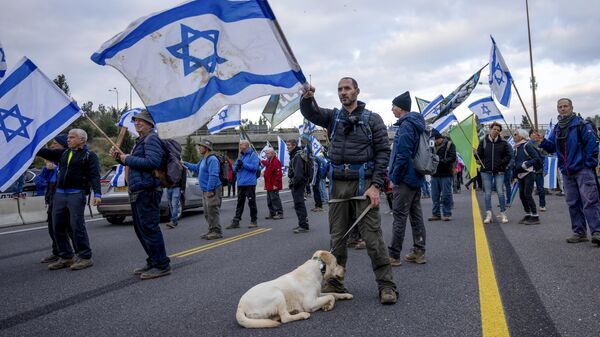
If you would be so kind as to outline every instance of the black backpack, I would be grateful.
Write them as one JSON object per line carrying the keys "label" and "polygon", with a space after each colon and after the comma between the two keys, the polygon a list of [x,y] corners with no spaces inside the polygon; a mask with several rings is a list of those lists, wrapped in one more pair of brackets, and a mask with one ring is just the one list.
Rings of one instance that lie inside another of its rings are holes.
{"label": "black backpack", "polygon": [[219,163],[219,178],[221,182],[222,185],[227,185],[229,181],[228,177],[229,175],[229,164],[227,159],[225,155],[222,155],[212,154],[208,156],[215,156],[217,159]]}
{"label": "black backpack", "polygon": [[[172,139],[160,139],[164,154],[161,166],[159,169],[153,171],[154,176],[160,180],[161,187],[171,188],[172,187],[180,186],[184,172],[184,168],[181,162],[181,155],[182,147],[178,142]],[[148,135],[144,141],[145,143],[151,135]]]}

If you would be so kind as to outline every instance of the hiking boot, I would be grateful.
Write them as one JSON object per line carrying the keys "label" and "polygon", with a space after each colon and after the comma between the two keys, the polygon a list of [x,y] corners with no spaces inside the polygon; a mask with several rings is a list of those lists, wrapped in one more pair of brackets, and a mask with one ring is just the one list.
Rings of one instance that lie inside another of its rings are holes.
{"label": "hiking boot", "polygon": [[591,242],[596,244],[600,246],[600,232],[594,232],[592,235],[592,237]]}
{"label": "hiking boot", "polygon": [[521,224],[527,224],[525,223],[529,222],[531,216],[529,215],[524,216],[518,223]]}
{"label": "hiking boot", "polygon": [[354,249],[358,250],[365,249],[366,249],[366,243],[365,241],[361,239],[362,240],[358,240],[354,247]]}
{"label": "hiking boot", "polygon": [[391,305],[396,303],[397,301],[397,294],[395,290],[391,288],[385,288],[380,291],[379,295],[380,303],[386,305]]}
{"label": "hiking boot", "polygon": [[87,259],[81,258],[77,258],[75,262],[70,267],[71,270],[79,270],[87,268],[93,266],[93,262],[91,258]]}
{"label": "hiking boot", "polygon": [[248,228],[254,228],[258,227],[257,223],[255,222],[251,222],[248,226]]}
{"label": "hiking boot", "polygon": [[585,242],[589,241],[586,234],[582,234],[574,233],[574,234],[566,239],[566,242],[569,243],[576,243]]}
{"label": "hiking boot", "polygon": [[405,258],[406,261],[418,264],[426,264],[425,253],[423,250],[417,249],[413,249],[410,254],[406,255]]}
{"label": "hiking boot", "polygon": [[266,215],[265,220],[273,219],[273,216],[271,215],[267,216]]}
{"label": "hiking boot", "polygon": [[451,216],[442,216],[441,219],[443,221],[450,221],[452,220]]}
{"label": "hiking boot", "polygon": [[393,267],[401,266],[402,264],[400,259],[398,257],[398,259],[391,257],[390,258],[390,265]]}
{"label": "hiking boot", "polygon": [[539,225],[540,223],[539,216],[530,216],[528,220],[523,223],[526,225]]}
{"label": "hiking boot", "polygon": [[309,228],[298,227],[298,228],[293,230],[293,233],[297,234],[302,233],[306,233],[310,231]]}
{"label": "hiking boot", "polygon": [[434,215],[434,216],[429,217],[428,220],[429,221],[438,221],[443,219],[439,216]]}
{"label": "hiking boot", "polygon": [[283,219],[283,215],[277,214],[272,217],[273,220],[278,220]]}
{"label": "hiking boot", "polygon": [[313,212],[322,212],[323,210],[323,208],[321,207],[316,207],[310,210]]}
{"label": "hiking boot", "polygon": [[200,236],[201,239],[207,239],[207,236],[212,232],[208,231],[210,232],[207,232]]}
{"label": "hiking boot", "polygon": [[545,206],[542,206],[538,209],[542,212],[545,212],[547,210]]}
{"label": "hiking boot", "polygon": [[503,223],[504,224],[509,222],[509,221],[505,213],[506,212],[501,212],[500,215],[501,223]]}
{"label": "hiking boot", "polygon": [[172,222],[172,221],[168,223],[167,222],[166,226],[171,229],[175,228],[178,224],[176,222]]}
{"label": "hiking boot", "polygon": [[333,278],[326,280],[324,284],[321,288],[321,293],[348,293],[347,289],[345,288],[343,279]]}
{"label": "hiking boot", "polygon": [[133,275],[138,275],[138,276],[152,269],[152,268],[153,267],[148,264],[147,264],[143,267],[134,269],[133,273],[135,274]]}
{"label": "hiking boot", "polygon": [[240,228],[239,224],[240,223],[236,221],[232,221],[232,223],[228,226],[224,228],[227,229],[233,229]]}
{"label": "hiking boot", "polygon": [[484,224],[489,224],[492,220],[492,212],[490,211],[486,211],[486,216],[484,220]]}
{"label": "hiking boot", "polygon": [[208,233],[205,239],[207,240],[211,240],[220,239],[223,237],[221,233],[213,232],[209,232],[211,233]]}
{"label": "hiking boot", "polygon": [[160,277],[165,276],[171,274],[171,266],[164,268],[152,268],[149,270],[141,274],[140,277],[143,280],[151,279]]}
{"label": "hiking boot", "polygon": [[48,269],[51,270],[56,270],[65,268],[69,267],[75,263],[75,261],[73,258],[67,259],[59,258],[59,259],[57,262],[51,263],[48,265]]}
{"label": "hiking boot", "polygon": [[59,257],[55,255],[49,255],[40,260],[40,263],[50,263],[55,262],[59,260]]}

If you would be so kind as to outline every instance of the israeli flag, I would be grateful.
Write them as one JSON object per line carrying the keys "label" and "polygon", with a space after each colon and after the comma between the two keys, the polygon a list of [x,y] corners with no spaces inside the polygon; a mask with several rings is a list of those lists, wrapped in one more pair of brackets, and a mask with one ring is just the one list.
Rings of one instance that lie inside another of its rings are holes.
{"label": "israeli flag", "polygon": [[300,135],[307,134],[305,135],[309,135],[316,129],[316,125],[306,119],[305,118],[303,124],[299,125],[298,128]]}
{"label": "israeli flag", "polygon": [[553,122],[551,117],[550,123],[549,121],[548,127],[545,133],[545,137],[547,140],[550,136],[553,130]]}
{"label": "israeli flag", "polygon": [[510,146],[514,148],[515,144],[516,144],[512,135],[507,139],[507,142]]}
{"label": "israeli flag", "polygon": [[425,107],[422,112],[423,117],[425,118],[429,115],[435,115],[439,114],[440,108],[440,104],[444,98],[443,95],[440,95],[437,97],[427,105]]}
{"label": "israeli flag", "polygon": [[279,136],[278,137],[278,157],[281,163],[282,168],[289,166],[289,153],[287,149],[285,141]]}
{"label": "israeli flag", "polygon": [[491,96],[490,97],[486,97],[473,102],[467,107],[479,118],[479,122],[483,124],[498,120],[503,120],[503,115],[495,104]]}
{"label": "israeli flag", "polygon": [[27,168],[35,158],[35,153],[81,115],[80,108],[27,58],[22,58],[0,83],[0,146],[2,150],[2,156],[0,156],[0,191],[7,189]]}
{"label": "israeli flag", "polygon": [[500,104],[506,107],[510,107],[511,92],[512,76],[496,44],[494,39],[491,35],[490,37],[492,41],[492,46],[490,54],[489,69],[489,84],[492,92]]}
{"label": "israeli flag", "polygon": [[458,122],[458,121],[456,117],[453,113],[450,113],[450,114],[440,118],[432,124],[432,127],[441,133],[447,130],[454,122]]}
{"label": "israeli flag", "polygon": [[110,182],[110,186],[117,187],[122,187],[126,185],[125,182],[125,168],[124,166],[119,164],[116,169],[116,173],[114,177],[112,178]]}
{"label": "israeli flag", "polygon": [[4,76],[6,72],[7,68],[5,53],[1,41],[0,43],[0,78],[1,80]]}
{"label": "israeli flag", "polygon": [[139,135],[136,130],[135,127],[132,117],[133,117],[142,111],[142,109],[140,108],[135,108],[124,112],[123,112],[117,124],[120,127],[128,128],[127,129],[131,134],[133,136],[137,138]]}
{"label": "israeli flag", "polygon": [[312,136],[311,137],[311,149],[312,151],[314,156],[321,155],[322,155],[323,151],[322,152],[323,148],[321,144],[317,139],[316,137]]}
{"label": "israeli flag", "polygon": [[99,65],[109,65],[120,71],[134,87],[157,124],[158,132],[164,137],[186,136],[204,125],[224,106],[231,104],[242,104],[261,96],[299,92],[306,80],[276,21],[274,14],[266,0],[231,1],[217,0],[188,1],[173,8],[138,19],[123,31],[105,43],[90,58]]}
{"label": "israeli flag", "polygon": [[544,165],[547,174],[544,177],[544,185],[549,189],[553,189],[557,188],[557,172],[558,166],[557,168],[558,160],[555,154],[552,156],[546,156]]}
{"label": "israeli flag", "polygon": [[241,105],[237,104],[229,105],[222,108],[213,118],[207,125],[209,133],[211,134],[215,134],[225,129],[234,128],[241,125]]}
{"label": "israeli flag", "polygon": [[263,148],[260,152],[259,157],[262,160],[267,160],[267,158],[266,153],[267,149],[272,148],[271,144],[267,141],[266,145]]}

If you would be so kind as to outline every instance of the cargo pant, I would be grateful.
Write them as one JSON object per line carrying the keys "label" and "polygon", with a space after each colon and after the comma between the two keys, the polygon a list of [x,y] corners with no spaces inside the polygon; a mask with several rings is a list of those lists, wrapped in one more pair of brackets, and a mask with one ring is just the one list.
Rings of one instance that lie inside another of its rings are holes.
{"label": "cargo pant", "polygon": [[221,206],[223,189],[220,187],[216,187],[214,193],[214,195],[210,197],[207,196],[207,192],[203,192],[203,201],[204,215],[208,225],[209,231],[215,233],[222,234],[222,231],[220,221],[220,208]]}

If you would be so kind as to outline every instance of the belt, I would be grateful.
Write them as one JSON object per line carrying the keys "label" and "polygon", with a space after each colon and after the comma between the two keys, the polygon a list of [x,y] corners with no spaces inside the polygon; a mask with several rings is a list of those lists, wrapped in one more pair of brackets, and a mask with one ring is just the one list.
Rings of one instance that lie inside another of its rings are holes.
{"label": "belt", "polygon": [[336,164],[330,163],[330,169],[328,173],[328,177],[330,181],[330,194],[333,186],[333,172],[335,169],[342,170],[346,173],[349,171],[357,171],[359,175],[359,195],[363,195],[365,188],[365,182],[364,184],[365,176],[365,172],[366,170],[374,168],[374,161],[370,161],[362,164]]}
{"label": "belt", "polygon": [[83,191],[80,189],[63,189],[57,188],[56,191],[58,193],[66,194],[70,194],[79,193]]}

